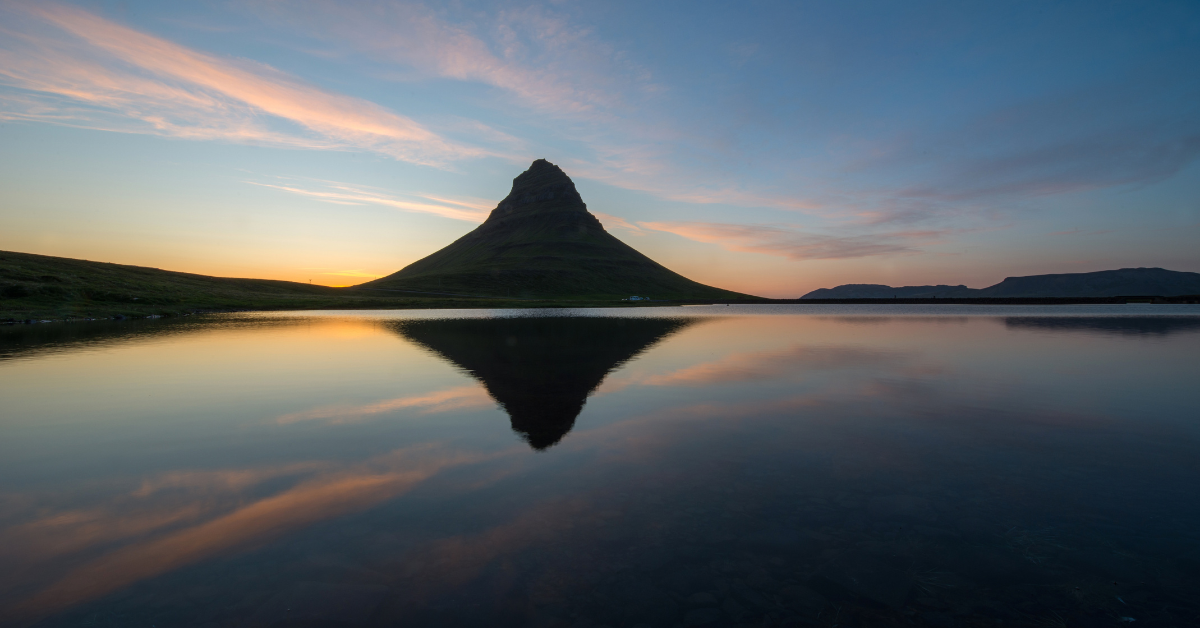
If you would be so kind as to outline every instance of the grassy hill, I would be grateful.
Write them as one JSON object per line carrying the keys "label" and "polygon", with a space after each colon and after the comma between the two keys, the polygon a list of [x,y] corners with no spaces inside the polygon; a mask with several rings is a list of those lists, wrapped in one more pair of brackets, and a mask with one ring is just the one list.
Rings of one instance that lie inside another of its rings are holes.
{"label": "grassy hill", "polygon": [[464,298],[354,291],[292,282],[255,279],[221,278],[142,267],[21,253],[0,251],[0,321],[43,319],[110,318],[116,316],[176,315],[196,311],[362,308],[498,307],[523,303]]}
{"label": "grassy hill", "polygon": [[761,300],[749,296],[697,283],[669,270],[610,235],[587,209],[571,181],[557,166],[540,159],[514,181],[513,190],[482,225],[445,248],[385,278],[348,288],[334,288],[284,281],[213,277],[158,269],[12,252],[0,252],[0,321],[52,320],[181,314],[198,311],[319,309],[502,307],[614,305],[632,295],[661,300]]}
{"label": "grassy hill", "polygon": [[442,249],[389,276],[363,284],[363,288],[451,292],[502,297],[619,299],[635,295],[657,299],[753,299],[749,296],[701,284],[669,270],[606,232],[598,220],[589,212],[570,178],[559,167],[540,159],[514,180],[512,191],[479,227]]}

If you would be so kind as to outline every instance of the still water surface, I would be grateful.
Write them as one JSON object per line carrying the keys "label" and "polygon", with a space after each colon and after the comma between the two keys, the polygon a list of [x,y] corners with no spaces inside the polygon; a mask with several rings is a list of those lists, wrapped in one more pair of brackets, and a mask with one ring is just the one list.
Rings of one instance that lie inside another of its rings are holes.
{"label": "still water surface", "polygon": [[1070,307],[736,306],[563,311],[320,312],[216,315],[180,320],[9,327],[0,332],[0,626],[222,627],[487,626],[1200,626],[1200,309],[1193,306],[1074,306]]}

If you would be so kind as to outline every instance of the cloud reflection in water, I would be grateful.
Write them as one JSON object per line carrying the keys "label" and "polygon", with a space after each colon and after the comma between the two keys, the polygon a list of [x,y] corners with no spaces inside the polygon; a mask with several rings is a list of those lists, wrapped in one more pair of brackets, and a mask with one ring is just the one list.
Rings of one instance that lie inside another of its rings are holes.
{"label": "cloud reflection in water", "polygon": [[[244,377],[294,376],[297,360],[350,392],[307,395],[305,404],[264,391],[235,422],[215,422],[205,415],[164,420],[149,410],[136,428],[175,448],[172,456],[125,444],[134,432],[99,415],[65,430],[39,430],[35,404],[28,417],[4,416],[5,432],[35,451],[65,439],[91,443],[74,460],[43,460],[53,475],[27,463],[0,485],[0,606],[8,617],[50,617],[46,626],[77,624],[94,615],[185,624],[217,620],[216,609],[267,625],[284,619],[279,600],[342,595],[329,587],[382,592],[375,620],[430,625],[469,623],[484,612],[500,625],[574,614],[608,623],[681,622],[693,594],[719,592],[717,580],[740,583],[718,612],[754,618],[754,599],[776,599],[782,612],[811,619],[833,602],[867,624],[932,592],[999,609],[1027,598],[1026,583],[1110,573],[1085,548],[1111,546],[1188,583],[1179,563],[1163,563],[1152,546],[1113,533],[1119,525],[1171,540],[1198,515],[1179,501],[1194,479],[1194,427],[1176,418],[1198,400],[1182,384],[1193,372],[1197,335],[1184,325],[1170,325],[1173,343],[1160,343],[1140,321],[1077,321],[1067,331],[1050,324],[1033,334],[1003,318],[856,318],[727,315],[705,319],[534,318],[491,320],[323,320],[235,330],[247,356],[265,356]],[[187,365],[195,377],[228,368],[220,353],[190,352],[189,337],[210,345],[224,332],[155,337],[196,359]],[[153,379],[158,357],[145,342],[100,345],[114,363],[137,364]],[[65,368],[85,354],[69,348],[0,364]],[[42,394],[14,368],[0,373],[10,399]],[[491,399],[540,453],[512,438]],[[325,360],[345,351],[360,352],[361,364]],[[1043,618],[1054,608],[1039,600],[1024,611]],[[188,386],[193,380],[165,376],[154,387]],[[112,380],[133,398],[146,384]],[[1138,332],[1086,334],[1077,331],[1114,327]],[[624,385],[596,388],[615,370]],[[76,380],[63,376],[56,385],[69,394]],[[213,597],[185,606],[202,588]],[[400,362],[380,363],[386,354],[404,354]]]}

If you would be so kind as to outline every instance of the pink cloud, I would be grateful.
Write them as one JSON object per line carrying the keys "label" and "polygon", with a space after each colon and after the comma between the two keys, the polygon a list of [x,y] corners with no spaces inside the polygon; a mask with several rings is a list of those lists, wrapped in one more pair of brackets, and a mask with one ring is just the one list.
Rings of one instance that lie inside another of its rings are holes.
{"label": "pink cloud", "polygon": [[573,175],[605,183],[619,188],[647,193],[666,200],[697,204],[724,204],[748,207],[761,207],[794,211],[816,212],[830,209],[827,203],[797,196],[768,194],[741,189],[737,186],[696,182],[697,173],[675,167],[669,154],[647,149],[639,150],[635,147],[624,151],[615,151],[594,161],[570,160],[567,165]]}
{"label": "pink cloud", "polygon": [[626,230],[638,235],[644,234],[643,230],[634,224],[620,217],[596,211],[591,211],[591,213],[596,216],[607,229],[617,228]]}
{"label": "pink cloud", "polygon": [[[368,150],[413,163],[436,165],[490,154],[485,150],[449,141],[413,120],[368,101],[326,91],[262,64],[208,55],[126,27],[74,7],[52,3],[12,4],[10,15],[22,17],[29,29],[3,31],[7,42],[0,50],[0,82],[33,94],[4,98],[6,117],[42,120],[92,128],[142,132],[194,139],[215,139],[307,148]],[[280,123],[295,125],[295,129],[279,129]]]}
{"label": "pink cloud", "polygon": [[317,199],[321,201],[335,204],[356,205],[370,204],[384,206],[410,212],[425,213],[463,221],[479,223],[486,219],[490,209],[474,201],[458,201],[433,196],[421,197],[435,202],[431,203],[402,200],[381,192],[335,182],[324,182],[325,189],[311,189],[295,184],[288,185],[246,181],[249,184],[278,190]]}
{"label": "pink cloud", "polygon": [[[471,146],[450,139],[413,120],[368,101],[332,93],[262,64],[195,51],[64,4],[16,4],[6,13],[25,22],[19,30],[5,31],[0,46],[0,82],[22,91],[0,94],[0,118],[33,120],[114,131],[146,133],[189,139],[233,141],[291,148],[374,151],[403,161],[439,166],[470,158],[496,155],[517,163],[513,153],[529,153],[526,141],[472,119],[442,118],[438,127],[456,137],[470,137]],[[491,85],[543,117],[573,120],[567,133],[593,150],[593,158],[565,163],[576,176],[687,203],[716,203],[806,210],[820,207],[811,201],[744,190],[719,182],[696,185],[696,173],[675,166],[666,151],[688,139],[665,123],[631,119],[626,98],[649,85],[649,74],[588,31],[545,9],[500,10],[482,30],[447,22],[419,4],[403,3],[361,9],[316,0],[296,11],[296,5],[259,4],[257,13],[268,21],[296,27],[322,39],[429,76]],[[504,153],[477,145],[496,146]]]}
{"label": "pink cloud", "polygon": [[[771,195],[740,189],[725,176],[708,173],[709,180],[699,185],[697,173],[673,163],[680,143],[697,141],[665,120],[646,120],[644,110],[629,116],[633,94],[657,91],[648,72],[590,32],[545,9],[499,10],[477,25],[452,23],[419,3],[405,2],[356,7],[325,0],[312,0],[300,3],[257,3],[255,12],[269,23],[299,29],[329,44],[334,50],[351,51],[395,65],[393,80],[412,80],[414,74],[492,86],[537,113],[529,122],[543,125],[548,116],[556,122],[555,133],[563,133],[587,146],[592,155],[581,159],[565,159],[559,162],[575,176],[686,203],[743,205],[791,210],[819,210],[825,205],[790,195]],[[522,152],[529,152],[523,141],[503,135],[497,141]],[[564,118],[574,122],[568,127],[556,123]]]}
{"label": "pink cloud", "polygon": [[694,241],[717,244],[730,251],[759,253],[797,260],[812,259],[840,259],[915,252],[916,244],[937,240],[946,233],[934,230],[896,232],[855,236],[836,236],[806,233],[788,227],[700,222],[638,222],[639,226],[653,230],[672,233]]}
{"label": "pink cloud", "polygon": [[283,4],[255,3],[256,13],[268,22],[299,28],[320,39],[365,54],[374,58],[410,67],[420,74],[490,85],[543,112],[566,115],[597,114],[618,102],[620,90],[611,89],[614,78],[606,69],[612,65],[614,51],[593,37],[588,29],[574,27],[564,19],[537,8],[500,10],[486,21],[487,40],[466,26],[450,23],[425,6],[409,2],[368,5],[351,5],[323,0]]}

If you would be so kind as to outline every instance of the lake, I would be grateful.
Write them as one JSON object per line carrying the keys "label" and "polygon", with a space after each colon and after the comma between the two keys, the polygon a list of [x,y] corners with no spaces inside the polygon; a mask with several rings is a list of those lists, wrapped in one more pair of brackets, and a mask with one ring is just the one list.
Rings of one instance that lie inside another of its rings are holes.
{"label": "lake", "polygon": [[511,626],[517,627],[834,626],[1200,626],[1200,307],[1183,305],[1009,307],[796,305],[597,309],[239,313],[156,320],[10,326],[0,335],[0,626],[204,627]]}

